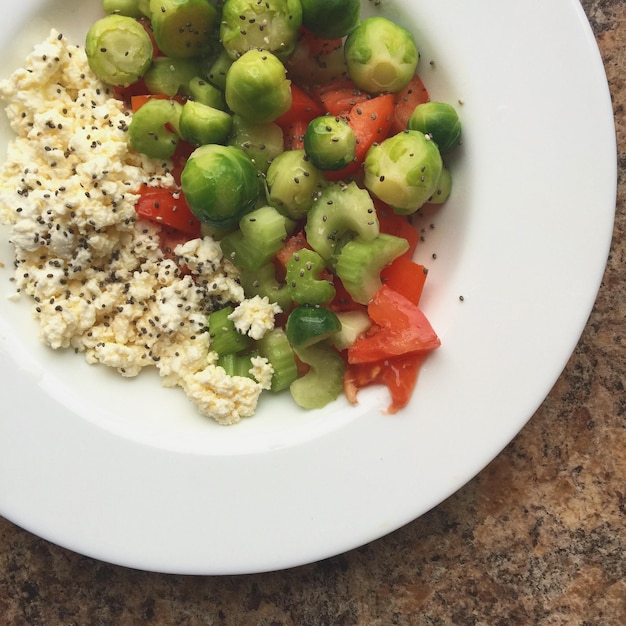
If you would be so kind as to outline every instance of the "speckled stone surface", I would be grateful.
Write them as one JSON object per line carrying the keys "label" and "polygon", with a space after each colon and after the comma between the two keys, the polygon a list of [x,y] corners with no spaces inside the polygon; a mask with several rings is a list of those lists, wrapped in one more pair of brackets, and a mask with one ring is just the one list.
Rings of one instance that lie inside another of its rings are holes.
{"label": "speckled stone surface", "polygon": [[626,0],[582,0],[603,56],[613,98],[619,149],[619,192],[613,245],[597,303],[575,353],[547,399],[516,439],[475,479],[435,509],[387,537],[338,557],[287,571],[238,577],[184,577],[133,571],[82,557],[37,538],[0,518],[0,625],[190,624],[263,626],[437,624],[505,626],[550,625],[616,626],[626,624],[626,296],[626,130],[624,120],[626,61]]}

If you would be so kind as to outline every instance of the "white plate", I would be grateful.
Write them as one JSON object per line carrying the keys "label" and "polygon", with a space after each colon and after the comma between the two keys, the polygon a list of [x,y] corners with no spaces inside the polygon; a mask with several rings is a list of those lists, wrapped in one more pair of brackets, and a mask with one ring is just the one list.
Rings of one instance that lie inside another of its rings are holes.
{"label": "white plate", "polygon": [[[389,400],[383,389],[365,390],[356,409],[341,401],[324,410],[302,414],[287,399],[263,398],[257,416],[228,429],[198,417],[180,391],[163,389],[154,375],[126,381],[100,367],[88,367],[79,355],[54,353],[40,346],[27,303],[9,302],[12,255],[8,244],[0,248],[0,369],[3,389],[0,422],[0,514],[38,535],[78,552],[118,564],[166,572],[221,574],[274,570],[318,560],[369,542],[416,518],[462,486],[504,448],[545,398],[574,348],[594,302],[607,257],[615,207],[616,153],[612,111],[601,59],[585,16],[576,0],[505,2],[498,0],[429,0],[363,3],[366,12],[382,11],[413,29],[422,53],[420,72],[435,99],[457,103],[464,126],[464,144],[453,162],[455,193],[445,208],[421,221],[426,236],[417,256],[431,268],[423,307],[442,339],[442,347],[427,360],[409,409],[393,417],[380,412]],[[79,43],[100,2],[20,0],[0,23],[2,74],[8,74],[53,25]]]}

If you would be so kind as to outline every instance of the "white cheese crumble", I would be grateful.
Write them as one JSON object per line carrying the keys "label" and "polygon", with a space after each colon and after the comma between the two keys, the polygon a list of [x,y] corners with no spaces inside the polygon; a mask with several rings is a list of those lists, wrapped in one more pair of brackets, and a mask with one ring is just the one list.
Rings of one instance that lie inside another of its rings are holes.
{"label": "white cheese crumble", "polygon": [[[84,354],[89,363],[102,363],[118,370],[124,376],[136,376],[145,366],[157,367],[165,386],[180,386],[202,414],[228,425],[254,414],[261,390],[269,388],[273,371],[266,359],[254,359],[250,378],[230,377],[217,364],[205,326],[207,313],[226,302],[252,308],[242,316],[252,337],[270,327],[271,311],[264,305],[246,305],[235,267],[222,256],[220,245],[208,238],[193,240],[174,249],[175,260],[162,258],[158,225],[137,219],[134,207],[140,185],[173,186],[167,163],[148,159],[128,148],[127,129],[131,118],[125,108],[90,71],[83,48],[71,44],[54,30],[27,58],[24,67],[0,83],[0,97],[7,102],[6,113],[15,136],[8,147],[6,162],[0,167],[0,221],[11,226],[10,239],[15,248],[15,281],[18,291],[32,297],[42,342],[55,349],[71,348]],[[259,311],[260,320],[254,320],[252,307]]]}
{"label": "white cheese crumble", "polygon": [[233,322],[235,327],[240,333],[245,334],[256,340],[262,339],[266,332],[272,330],[275,325],[275,316],[283,311],[277,303],[270,303],[267,296],[263,297],[258,295],[249,299],[243,300],[227,318]]}

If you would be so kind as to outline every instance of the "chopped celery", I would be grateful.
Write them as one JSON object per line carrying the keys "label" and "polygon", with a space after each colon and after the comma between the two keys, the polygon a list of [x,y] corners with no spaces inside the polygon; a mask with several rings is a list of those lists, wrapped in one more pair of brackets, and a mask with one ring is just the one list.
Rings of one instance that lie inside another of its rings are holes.
{"label": "chopped celery", "polygon": [[232,306],[227,306],[209,314],[208,319],[208,325],[211,341],[210,346],[212,350],[220,355],[233,354],[240,352],[247,349],[251,346],[252,341],[247,335],[243,335],[237,331],[233,321],[229,319],[229,315],[233,313],[234,310]]}
{"label": "chopped celery", "polygon": [[196,101],[188,100],[182,107],[180,118],[180,131],[183,139],[195,145],[200,145],[214,143],[225,143],[232,126],[232,118],[228,113]]}
{"label": "chopped celery", "polygon": [[302,305],[293,309],[289,315],[285,328],[286,335],[291,345],[296,349],[304,348],[324,340],[330,337],[341,330],[341,324],[336,314],[329,309],[323,307]]}
{"label": "chopped celery", "polygon": [[367,191],[358,187],[355,182],[347,183],[336,183],[326,186],[315,201],[308,214],[305,229],[308,241],[312,248],[327,261],[335,251],[337,241],[348,232],[357,234],[363,241],[371,241],[379,235],[379,223],[372,199]]}
{"label": "chopped celery", "polygon": [[264,123],[257,123],[251,122],[238,115],[234,115],[231,135],[229,139],[229,144],[238,147],[246,153],[258,170],[264,173],[268,171],[270,164],[277,156],[283,152],[283,132],[280,126],[272,122]]}
{"label": "chopped celery", "polygon": [[177,134],[168,129],[167,124],[177,127],[182,108],[178,102],[160,99],[150,99],[135,112],[129,126],[129,142],[132,148],[152,158],[166,159],[173,155],[178,144],[179,138]]}
{"label": "chopped celery", "polygon": [[274,263],[270,262],[254,270],[248,270],[241,268],[239,279],[242,286],[247,297],[252,297],[258,295],[262,297],[267,297],[270,302],[278,304],[284,312],[292,306],[292,299],[286,284],[278,281],[276,276]]}
{"label": "chopped celery", "polygon": [[321,256],[311,249],[303,248],[292,255],[286,265],[286,285],[292,299],[300,304],[319,305],[328,303],[335,297],[335,289],[332,283],[320,277],[321,272],[326,269],[324,261]]}
{"label": "chopped celery", "polygon": [[221,241],[221,245],[224,255],[239,267],[247,269],[256,269],[269,262],[281,248],[285,239],[293,228],[293,222],[268,205],[254,210],[244,216],[239,223],[239,229],[225,236]]}
{"label": "chopped celery", "polygon": [[295,402],[304,409],[311,409],[322,408],[337,398],[343,389],[343,378],[345,367],[344,361],[334,348],[325,342],[320,342],[305,348],[296,349],[296,355],[303,362],[310,366],[309,371],[303,376],[295,380],[290,386],[290,392]]}
{"label": "chopped celery", "polygon": [[382,285],[380,277],[380,273],[383,268],[408,250],[409,246],[408,242],[403,238],[383,233],[380,233],[378,237],[370,241],[366,241],[361,238],[357,238],[345,244],[341,249],[336,259],[335,268],[336,275],[340,278],[344,286],[355,302],[367,304]]}
{"label": "chopped celery", "polygon": [[236,376],[248,378],[254,380],[254,376],[250,373],[253,366],[251,360],[254,356],[254,353],[241,355],[232,353],[224,354],[219,356],[217,363],[219,366],[223,367],[227,375],[231,376]]}
{"label": "chopped celery", "polygon": [[200,72],[200,63],[195,59],[176,59],[164,56],[155,58],[144,76],[144,81],[149,92],[153,94],[161,94],[171,96],[179,94],[189,95],[189,90],[188,85]]}
{"label": "chopped celery", "polygon": [[189,95],[193,100],[222,111],[227,109],[223,93],[221,90],[206,80],[199,76],[194,76],[188,83],[187,88]]}
{"label": "chopped celery", "polygon": [[274,370],[271,385],[271,391],[277,392],[287,388],[297,377],[298,372],[295,357],[284,330],[280,328],[274,328],[266,333],[257,343],[257,345],[260,355],[268,359]]}

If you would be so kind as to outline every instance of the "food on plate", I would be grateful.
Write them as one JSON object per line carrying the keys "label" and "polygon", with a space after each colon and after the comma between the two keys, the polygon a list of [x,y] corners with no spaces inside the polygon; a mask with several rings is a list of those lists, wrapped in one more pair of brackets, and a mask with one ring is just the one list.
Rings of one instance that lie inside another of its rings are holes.
{"label": "food on plate", "polygon": [[88,362],[105,364],[132,378],[146,367],[156,367],[164,385],[181,387],[200,413],[226,425],[254,415],[261,391],[289,392],[299,407],[322,408],[343,392],[355,404],[358,390],[370,384],[386,384],[392,396],[388,411],[394,413],[408,403],[422,362],[441,342],[419,305],[427,269],[413,260],[418,237],[409,217],[426,204],[442,204],[449,196],[453,177],[442,156],[460,143],[460,123],[453,106],[431,102],[416,71],[419,55],[412,34],[384,17],[358,19],[358,3],[236,0],[214,3],[203,0],[104,0],[104,16],[91,25],[82,48],[54,29],[0,88],[14,136],[0,171],[0,217],[15,248],[15,288],[32,298],[42,340],[48,347],[83,352]]}

